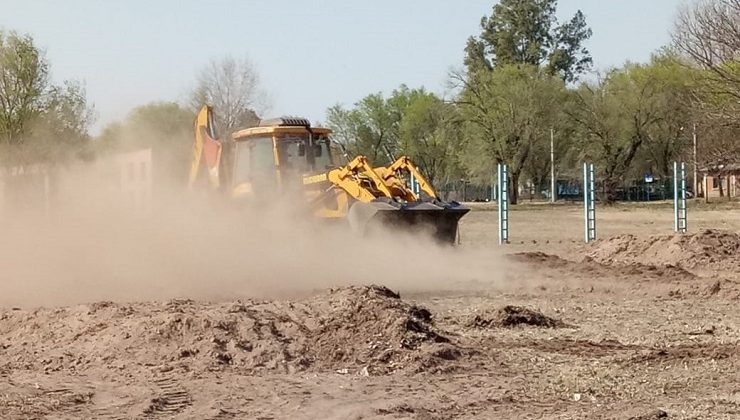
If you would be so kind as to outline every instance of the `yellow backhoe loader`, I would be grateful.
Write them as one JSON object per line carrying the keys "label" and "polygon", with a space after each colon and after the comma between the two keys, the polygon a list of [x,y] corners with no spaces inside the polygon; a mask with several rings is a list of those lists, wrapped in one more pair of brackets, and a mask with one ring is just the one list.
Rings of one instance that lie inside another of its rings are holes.
{"label": "yellow backhoe loader", "polygon": [[[401,157],[386,167],[373,167],[364,156],[356,156],[343,165],[338,163],[341,152],[330,140],[331,129],[312,126],[305,118],[285,117],[260,121],[258,125],[237,131],[232,134],[233,144],[224,144],[215,133],[213,110],[205,105],[197,115],[195,122],[195,137],[189,183],[191,187],[205,177],[212,188],[221,190],[235,200],[256,200],[279,193],[297,195],[317,217],[342,221],[362,233],[379,226],[404,229],[416,227],[430,230],[434,237],[442,242],[455,244],[459,220],[470,210],[458,203],[443,201],[408,157]],[[417,192],[408,183],[413,178],[418,185]]]}

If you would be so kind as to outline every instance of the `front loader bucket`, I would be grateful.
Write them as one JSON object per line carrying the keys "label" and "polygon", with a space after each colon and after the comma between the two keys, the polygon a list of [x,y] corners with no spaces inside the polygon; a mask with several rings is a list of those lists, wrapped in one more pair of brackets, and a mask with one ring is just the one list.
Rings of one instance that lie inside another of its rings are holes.
{"label": "front loader bucket", "polygon": [[356,202],[350,207],[348,217],[350,225],[354,230],[364,234],[382,229],[395,230],[430,232],[435,239],[442,243],[455,244],[459,220],[470,210],[456,203],[430,202],[425,202],[402,204],[383,201],[375,201],[370,203]]}

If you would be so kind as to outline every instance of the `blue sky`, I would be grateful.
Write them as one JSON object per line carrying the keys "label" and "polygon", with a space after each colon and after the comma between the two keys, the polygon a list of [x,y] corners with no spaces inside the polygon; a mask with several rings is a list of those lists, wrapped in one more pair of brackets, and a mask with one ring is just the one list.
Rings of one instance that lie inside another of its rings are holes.
{"label": "blue sky", "polygon": [[[247,56],[256,66],[271,100],[270,115],[304,115],[313,120],[323,120],[326,108],[337,103],[350,105],[370,92],[388,92],[402,83],[415,87],[422,86],[441,94],[445,93],[448,70],[461,66],[466,38],[478,33],[480,17],[491,12],[493,0],[376,0],[372,1],[318,0],[227,1],[155,0],[0,0],[0,27],[31,34],[51,61],[54,80],[75,79],[85,82],[89,99],[95,106],[98,118],[93,131],[112,121],[124,118],[131,108],[151,101],[162,100],[183,101],[192,87],[197,71],[210,60],[227,54],[237,57]],[[628,61],[646,61],[653,51],[669,42],[669,33],[680,0],[560,0],[558,14],[562,21],[581,8],[595,34],[587,45],[592,52],[596,68],[603,69]]]}

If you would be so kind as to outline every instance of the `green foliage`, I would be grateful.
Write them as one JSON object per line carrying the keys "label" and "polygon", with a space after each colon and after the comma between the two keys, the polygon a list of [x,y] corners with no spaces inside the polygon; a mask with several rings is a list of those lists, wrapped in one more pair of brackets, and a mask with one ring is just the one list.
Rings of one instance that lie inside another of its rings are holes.
{"label": "green foliage", "polygon": [[330,108],[327,112],[327,125],[334,130],[334,138],[345,147],[350,155],[364,155],[375,164],[385,164],[390,162],[390,158],[386,152],[395,153],[399,147],[399,131],[402,110],[400,108],[402,99],[398,97],[396,90],[388,100],[380,93],[370,94],[360,100],[353,109],[346,109],[339,105]]}
{"label": "green foliage", "polygon": [[455,172],[460,141],[460,118],[454,105],[443,102],[439,97],[422,89],[410,91],[406,89],[396,94],[405,95],[405,106],[402,113],[399,136],[400,144],[400,153],[409,156],[417,165],[425,176],[433,185],[442,181],[448,183]]}
{"label": "green foliage", "polygon": [[[490,185],[497,162],[509,165],[511,202],[516,203],[520,179],[540,191],[548,187],[550,174],[550,132],[554,133],[556,173],[578,179],[582,161],[595,161],[609,201],[621,184],[649,172],[659,176],[669,176],[673,160],[691,161],[691,131],[698,122],[700,160],[709,164],[731,163],[738,154],[737,83],[740,66],[732,52],[737,40],[733,32],[721,28],[732,19],[720,19],[722,25],[715,25],[712,16],[724,16],[738,9],[718,7],[724,0],[708,0],[680,17],[676,48],[693,59],[689,61],[668,48],[657,51],[647,64],[628,63],[593,80],[573,87],[573,83],[593,62],[583,44],[592,34],[581,11],[562,24],[555,19],[557,0],[501,0],[481,22],[481,35],[469,39],[465,49],[465,72],[452,75],[460,89],[452,105],[421,89],[411,90],[403,86],[386,99],[380,93],[367,96],[349,110],[337,105],[329,110],[329,125],[335,130],[335,138],[347,146],[350,154],[365,154],[378,163],[386,163],[385,149],[410,155],[432,179],[445,181],[460,177],[478,185]],[[721,56],[718,62],[708,59]]]}
{"label": "green foliage", "polygon": [[13,31],[9,32],[0,31],[0,87],[0,134],[6,144],[18,144],[23,142],[23,137],[30,122],[39,116],[44,111],[44,96],[48,87],[49,67],[42,53],[35,46],[32,38],[27,35],[20,35]]}
{"label": "green foliage", "polygon": [[696,71],[687,66],[670,50],[664,50],[654,55],[649,64],[631,69],[640,83],[644,85],[650,84],[655,91],[656,97],[655,106],[658,117],[654,123],[646,127],[646,141],[643,154],[637,156],[641,161],[636,165],[632,165],[638,170],[645,167],[648,172],[668,177],[672,171],[672,162],[682,157],[686,160],[690,160],[691,133],[694,114],[691,104],[694,95],[696,84]]}
{"label": "green foliage", "polygon": [[690,119],[690,109],[688,103],[691,85],[691,73],[668,53],[654,56],[650,64],[628,64],[620,69],[614,69],[596,83],[586,83],[580,86],[575,95],[575,106],[567,111],[580,131],[582,158],[596,161],[600,168],[601,177],[604,181],[607,201],[611,199],[616,188],[629,176],[640,176],[639,172],[655,172],[668,175],[670,162],[676,158],[686,143],[687,124]]}
{"label": "green foliage", "polygon": [[194,113],[173,102],[154,102],[134,108],[123,122],[114,122],[105,127],[97,140],[101,150],[121,150],[143,148],[150,148],[168,150],[174,145],[183,143],[183,137],[188,136],[187,145],[192,145]]}
{"label": "green foliage", "polygon": [[407,155],[414,161],[425,176],[434,184],[441,180],[447,180],[455,166],[458,153],[455,147],[459,136],[459,117],[454,106],[443,102],[440,98],[422,88],[412,90],[403,84],[387,98],[379,93],[369,95],[362,99],[350,110],[338,105],[327,110],[327,125],[334,131],[333,138],[345,146],[350,156],[363,155],[376,165],[389,164],[393,156]]}
{"label": "green foliage", "polygon": [[458,100],[465,129],[462,161],[472,181],[481,185],[492,182],[495,165],[499,162],[508,164],[511,182],[510,201],[515,204],[518,198],[519,177],[524,176],[540,189],[549,175],[550,164],[549,142],[551,129],[558,132],[558,160],[568,156],[569,136],[573,128],[563,123],[562,115],[569,97],[564,82],[573,82],[591,66],[592,58],[583,44],[592,35],[580,10],[567,22],[559,24],[556,17],[557,0],[503,0],[493,6],[491,17],[484,16],[481,21],[481,35],[468,40],[465,59],[466,73],[455,75],[461,89]]}
{"label": "green foliage", "polygon": [[[480,185],[490,183],[497,163],[508,164],[512,185],[518,185],[518,180],[527,166],[532,177],[540,177],[542,170],[549,169],[549,162],[538,170],[536,165],[531,165],[535,159],[548,160],[544,154],[549,154],[550,129],[560,127],[563,106],[567,99],[564,81],[533,65],[505,65],[490,71],[480,72],[463,81],[464,87],[457,101],[465,124],[465,144],[463,162],[471,178]],[[511,188],[511,202],[516,203],[517,195],[516,188]]]}
{"label": "green foliage", "polygon": [[114,122],[105,127],[96,140],[97,152],[103,154],[147,148],[152,148],[153,157],[156,161],[155,166],[158,171],[158,178],[170,178],[184,182],[188,169],[194,136],[193,129],[194,113],[173,102],[153,102],[133,109],[123,122]]}
{"label": "green foliage", "polygon": [[0,106],[0,144],[3,148],[2,163],[9,164],[21,164],[33,161],[51,161],[62,160],[75,156],[84,156],[88,138],[87,129],[93,118],[93,114],[87,103],[84,88],[79,83],[67,81],[58,86],[49,82],[49,65],[42,53],[35,45],[32,38],[12,31],[8,32],[0,31]]}
{"label": "green foliage", "polygon": [[586,24],[584,15],[579,11],[567,22],[559,25],[556,18],[557,0],[503,0],[493,6],[491,17],[484,16],[481,21],[481,33],[478,38],[472,37],[468,40],[465,63],[469,74],[511,64],[525,64],[544,67],[548,73],[560,75],[565,81],[571,82],[590,67],[592,60],[588,51],[582,44],[593,34]]}
{"label": "green foliage", "polygon": [[94,118],[93,111],[87,104],[85,91],[82,85],[73,81],[66,81],[60,86],[52,86],[46,94],[44,110],[36,120],[32,128],[33,133],[30,137],[33,143],[36,157],[45,160],[66,160],[76,157],[87,159],[91,158],[88,128]]}

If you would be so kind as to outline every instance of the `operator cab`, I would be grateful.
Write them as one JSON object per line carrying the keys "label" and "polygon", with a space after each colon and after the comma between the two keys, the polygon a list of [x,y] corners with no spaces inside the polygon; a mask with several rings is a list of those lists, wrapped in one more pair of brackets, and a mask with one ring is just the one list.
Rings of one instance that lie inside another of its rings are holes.
{"label": "operator cab", "polygon": [[329,137],[331,130],[319,127],[312,127],[306,118],[282,117],[260,121],[260,125],[235,132],[232,136],[235,142],[232,182],[233,195],[237,195],[249,191],[284,189],[289,186],[302,184],[301,178],[306,175],[325,172],[335,166],[334,155]]}

